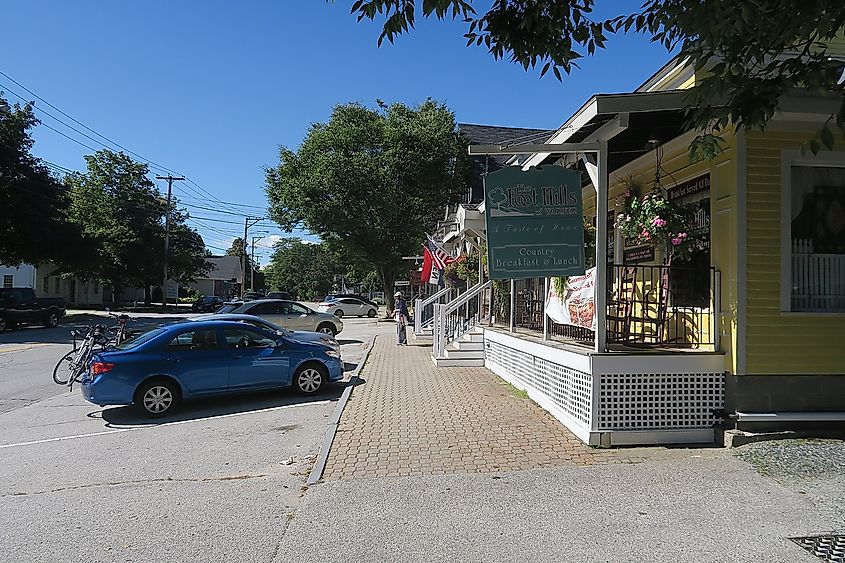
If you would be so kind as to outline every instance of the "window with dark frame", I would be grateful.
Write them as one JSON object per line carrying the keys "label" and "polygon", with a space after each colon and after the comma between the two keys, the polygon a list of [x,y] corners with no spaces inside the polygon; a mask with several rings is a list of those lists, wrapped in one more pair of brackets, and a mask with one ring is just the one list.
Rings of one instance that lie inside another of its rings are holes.
{"label": "window with dark frame", "polygon": [[789,198],[790,212],[789,237],[787,241],[792,255],[783,256],[790,271],[787,280],[790,296],[789,311],[813,311],[838,312],[845,311],[845,167],[800,165],[791,167],[791,178]]}
{"label": "window with dark frame", "polygon": [[[692,249],[688,256],[674,258],[670,264],[668,277],[670,301],[669,306],[683,308],[706,308],[710,306],[711,298],[711,257],[710,250],[711,228],[711,214],[709,192],[708,188],[706,196],[686,204],[693,218],[693,223],[690,227],[688,233],[692,241]],[[699,184],[699,179],[679,185],[683,188],[686,184],[695,185],[705,185],[709,188],[709,183]]]}

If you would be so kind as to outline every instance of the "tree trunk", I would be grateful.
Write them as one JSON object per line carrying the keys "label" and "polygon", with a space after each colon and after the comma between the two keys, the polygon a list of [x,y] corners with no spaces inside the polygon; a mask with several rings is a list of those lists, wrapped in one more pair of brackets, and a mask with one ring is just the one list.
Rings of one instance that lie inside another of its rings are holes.
{"label": "tree trunk", "polygon": [[390,317],[395,305],[394,290],[394,285],[396,274],[391,270],[385,269],[380,271],[382,279],[388,316]]}
{"label": "tree trunk", "polygon": [[114,307],[118,307],[120,302],[120,298],[121,288],[119,279],[116,278],[112,280],[113,295],[112,296],[112,304]]}
{"label": "tree trunk", "polygon": [[152,302],[151,288],[149,284],[144,285],[144,300],[145,306],[150,306]]}

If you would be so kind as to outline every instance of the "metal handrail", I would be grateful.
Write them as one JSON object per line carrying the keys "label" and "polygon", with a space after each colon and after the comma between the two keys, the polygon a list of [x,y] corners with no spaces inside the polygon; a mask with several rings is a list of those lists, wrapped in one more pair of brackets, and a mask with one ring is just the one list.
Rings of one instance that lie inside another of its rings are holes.
{"label": "metal handrail", "polygon": [[426,327],[434,321],[433,311],[431,316],[427,316],[425,313],[429,305],[439,302],[442,297],[446,296],[448,302],[452,291],[452,287],[445,287],[425,299],[416,298],[415,302],[414,315],[414,330],[417,335],[421,334]]}
{"label": "metal handrail", "polygon": [[[480,320],[482,308],[480,301],[481,294],[492,287],[492,280],[477,284],[455,299],[446,304],[434,304],[433,347],[433,354],[435,358],[445,358],[445,349],[448,344],[458,338],[477,325]],[[466,304],[468,313],[464,319],[452,319],[450,323],[448,318]],[[479,306],[474,316],[470,316],[468,302],[479,296]]]}
{"label": "metal handrail", "polygon": [[480,292],[492,287],[492,280],[487,281],[482,283],[478,283],[455,299],[446,304],[446,308],[445,313],[447,314],[452,312],[458,308],[464,305],[472,299],[478,296]]}

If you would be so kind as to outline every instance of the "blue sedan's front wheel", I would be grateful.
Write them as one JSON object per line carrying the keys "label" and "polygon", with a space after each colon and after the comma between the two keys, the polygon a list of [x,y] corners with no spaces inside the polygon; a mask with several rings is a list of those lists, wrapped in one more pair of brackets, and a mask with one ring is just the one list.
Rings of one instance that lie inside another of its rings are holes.
{"label": "blue sedan's front wheel", "polygon": [[161,417],[173,411],[178,403],[179,399],[179,388],[171,381],[164,378],[158,378],[149,380],[142,384],[136,392],[134,404],[145,416],[152,417]]}
{"label": "blue sedan's front wheel", "polygon": [[321,389],[327,380],[327,372],[323,366],[315,363],[310,363],[299,367],[296,372],[294,378],[294,382],[297,388],[304,394],[309,395],[316,393]]}

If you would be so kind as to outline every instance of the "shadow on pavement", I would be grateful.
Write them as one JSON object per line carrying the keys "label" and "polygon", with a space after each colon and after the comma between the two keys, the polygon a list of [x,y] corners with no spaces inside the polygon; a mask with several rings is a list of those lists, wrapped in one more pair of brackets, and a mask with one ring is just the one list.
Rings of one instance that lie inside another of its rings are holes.
{"label": "shadow on pavement", "polygon": [[352,371],[357,368],[358,364],[354,363],[344,362],[344,372],[347,372]]}
{"label": "shadow on pavement", "polygon": [[363,341],[359,340],[351,339],[338,339],[338,343],[341,345],[356,344],[363,344]]}
{"label": "shadow on pavement", "polygon": [[285,406],[300,405],[324,401],[336,401],[340,396],[346,384],[338,382],[332,384],[323,391],[315,395],[303,396],[292,390],[284,390],[260,391],[228,396],[188,400],[182,403],[173,415],[160,418],[147,418],[130,406],[109,407],[88,413],[89,418],[102,418],[105,427],[148,426],[156,426],[162,424],[201,419],[252,412],[257,412]]}

